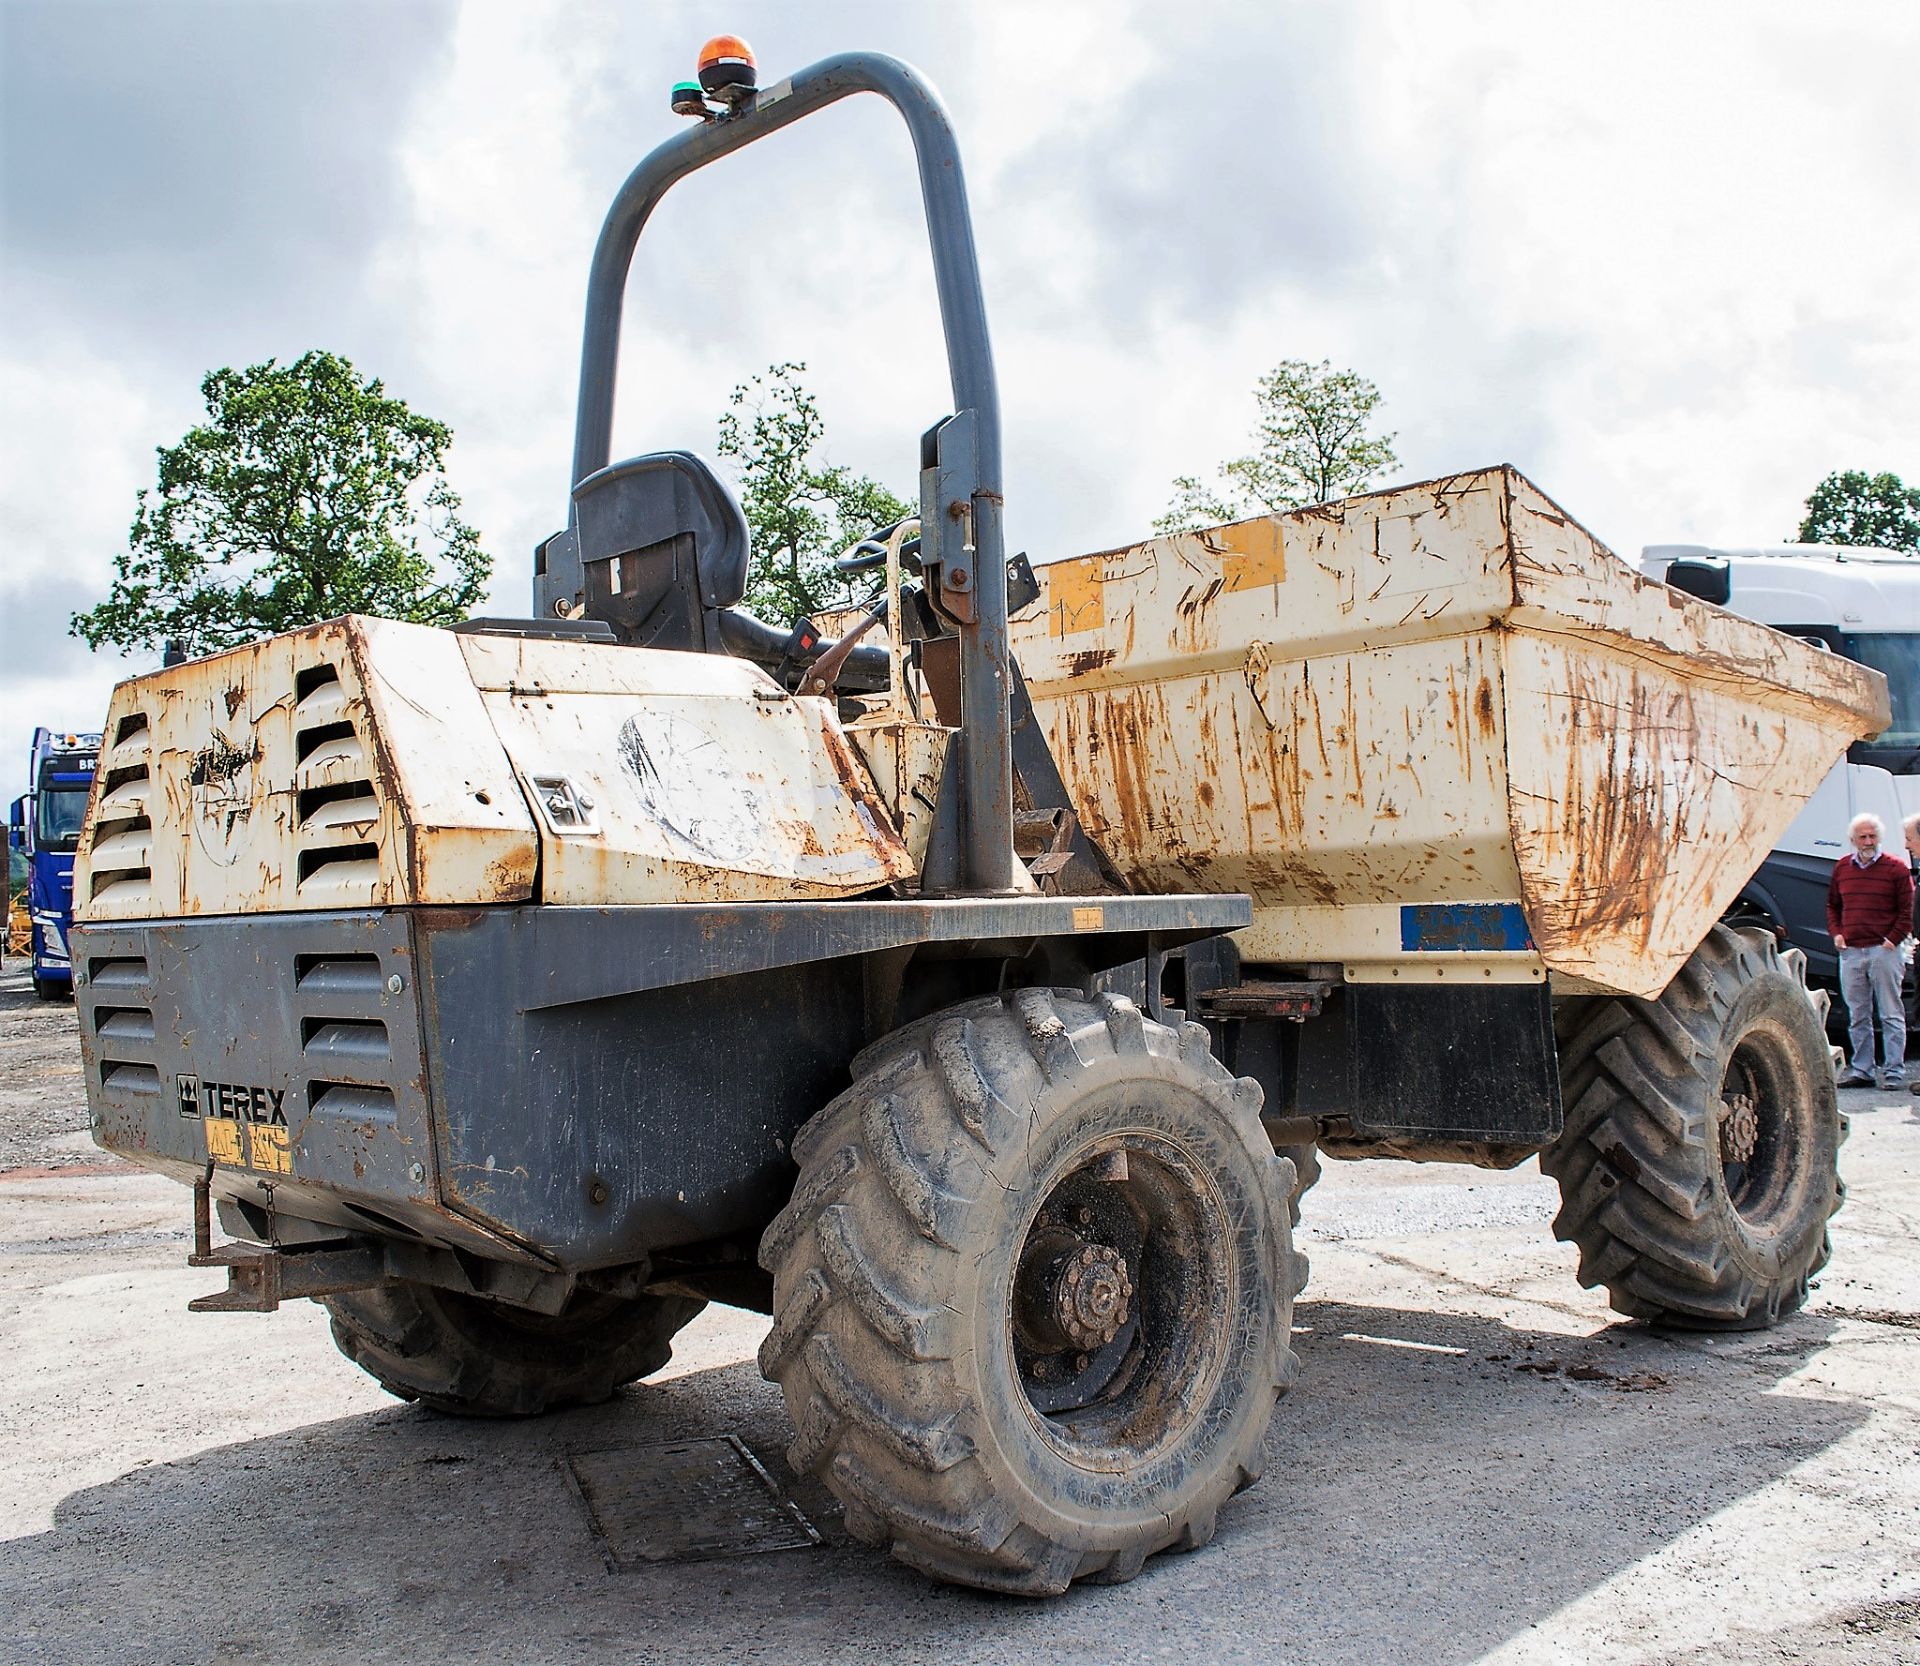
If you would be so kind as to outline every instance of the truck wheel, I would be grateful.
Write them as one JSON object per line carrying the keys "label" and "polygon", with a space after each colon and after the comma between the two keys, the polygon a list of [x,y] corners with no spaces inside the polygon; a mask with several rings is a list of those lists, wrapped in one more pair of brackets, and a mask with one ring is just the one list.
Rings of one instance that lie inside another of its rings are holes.
{"label": "truck wheel", "polygon": [[43,977],[36,973],[31,976],[34,996],[41,1001],[52,1001],[61,999],[67,995],[68,989],[60,983]]}
{"label": "truck wheel", "polygon": [[323,1298],[337,1347],[395,1396],[456,1415],[508,1417],[533,1415],[552,1408],[601,1402],[622,1385],[660,1370],[671,1356],[670,1339],[706,1305],[695,1298],[582,1296],[564,1313],[553,1317],[412,1281],[393,1281],[383,1286]]}
{"label": "truck wheel", "polygon": [[1801,980],[1784,963],[1770,935],[1716,926],[1658,1000],[1568,1000],[1556,1016],[1565,1122],[1563,1137],[1540,1158],[1562,1193],[1554,1234],[1578,1246],[1580,1283],[1605,1286],[1617,1311],[1677,1328],[1738,1330],[1767,1327],[1804,1304],[1809,1280],[1829,1258],[1827,1223],[1845,1194],[1836,1169],[1843,1133],[1822,1026]]}
{"label": "truck wheel", "polygon": [[1126,997],[1033,989],[968,1002],[889,1036],[855,1059],[853,1084],[795,1137],[798,1184],[761,1243],[761,1262],[774,1276],[774,1325],[759,1355],[763,1374],[780,1383],[798,1433],[788,1458],[840,1497],[849,1533],[944,1581],[1031,1595],[1060,1593],[1075,1579],[1128,1580],[1155,1551],[1206,1544],[1222,1501],[1258,1477],[1272,1406],[1296,1373],[1289,1342],[1294,1273],[1285,1202],[1295,1177],[1261,1130],[1257,1084],[1234,1080],[1210,1054],[1204,1028],[1151,1023]]}

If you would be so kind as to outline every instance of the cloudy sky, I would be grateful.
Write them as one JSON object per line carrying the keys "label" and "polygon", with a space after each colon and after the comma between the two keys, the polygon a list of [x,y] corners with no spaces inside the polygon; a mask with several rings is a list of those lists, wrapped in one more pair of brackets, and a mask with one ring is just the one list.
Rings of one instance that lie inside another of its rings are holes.
{"label": "cloudy sky", "polygon": [[[1009,543],[1045,560],[1141,537],[1177,473],[1202,470],[1243,444],[1256,375],[1282,358],[1331,359],[1377,381],[1408,479],[1509,460],[1619,550],[1655,541],[1770,542],[1790,537],[1810,487],[1841,466],[1920,474],[1920,7],[1907,4],[1209,3],[667,3],[345,0],[0,0],[0,798],[17,792],[32,725],[95,727],[123,664],[67,637],[68,614],[101,596],[155,454],[197,420],[204,372],[328,347],[456,431],[450,472],[497,563],[493,610],[525,611],[532,544],[564,521],[584,276],[601,213],[630,166],[677,127],[666,97],[710,32],[746,33],[769,79],[837,50],[873,47],[911,60],[943,89],[967,162],[1006,415]],[[857,99],[694,178],[667,200],[642,244],[630,288],[614,455],[678,445],[708,451],[729,388],[776,359],[806,360],[838,459],[911,492],[918,434],[950,408],[908,142],[884,105]]]}

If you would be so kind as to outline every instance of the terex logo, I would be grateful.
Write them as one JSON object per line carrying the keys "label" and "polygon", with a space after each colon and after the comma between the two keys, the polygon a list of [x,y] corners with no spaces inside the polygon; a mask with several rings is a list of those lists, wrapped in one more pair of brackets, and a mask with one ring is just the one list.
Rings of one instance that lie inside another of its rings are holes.
{"label": "terex logo", "polygon": [[285,1126],[284,1101],[286,1090],[246,1084],[205,1081],[190,1073],[179,1073],[176,1077],[179,1113],[184,1117],[221,1118],[252,1123]]}

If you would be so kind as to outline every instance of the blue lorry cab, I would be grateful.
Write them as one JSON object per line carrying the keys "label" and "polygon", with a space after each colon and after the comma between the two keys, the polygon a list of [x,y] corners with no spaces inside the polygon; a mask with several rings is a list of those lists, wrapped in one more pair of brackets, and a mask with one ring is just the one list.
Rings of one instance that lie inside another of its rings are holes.
{"label": "blue lorry cab", "polygon": [[25,852],[28,862],[28,909],[31,925],[32,978],[36,992],[47,999],[72,991],[72,968],[67,940],[73,917],[73,860],[85,818],[102,736],[41,728],[35,730],[29,756],[29,794],[15,801],[10,819],[10,843]]}

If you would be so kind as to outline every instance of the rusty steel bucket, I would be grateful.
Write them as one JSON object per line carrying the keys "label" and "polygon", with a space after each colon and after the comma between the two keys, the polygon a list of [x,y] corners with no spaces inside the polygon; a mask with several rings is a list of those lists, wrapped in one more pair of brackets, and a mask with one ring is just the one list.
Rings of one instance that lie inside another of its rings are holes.
{"label": "rusty steel bucket", "polygon": [[1727,906],[1848,744],[1882,730],[1890,718],[1884,679],[1854,663],[1638,576],[1515,470],[1502,466],[1056,563],[1041,570],[1043,597],[1014,624],[1014,649],[1085,824],[1136,886],[1250,892],[1257,912],[1238,944],[1247,961],[1338,965],[1349,980],[1552,979],[1564,989],[1656,996]]}

